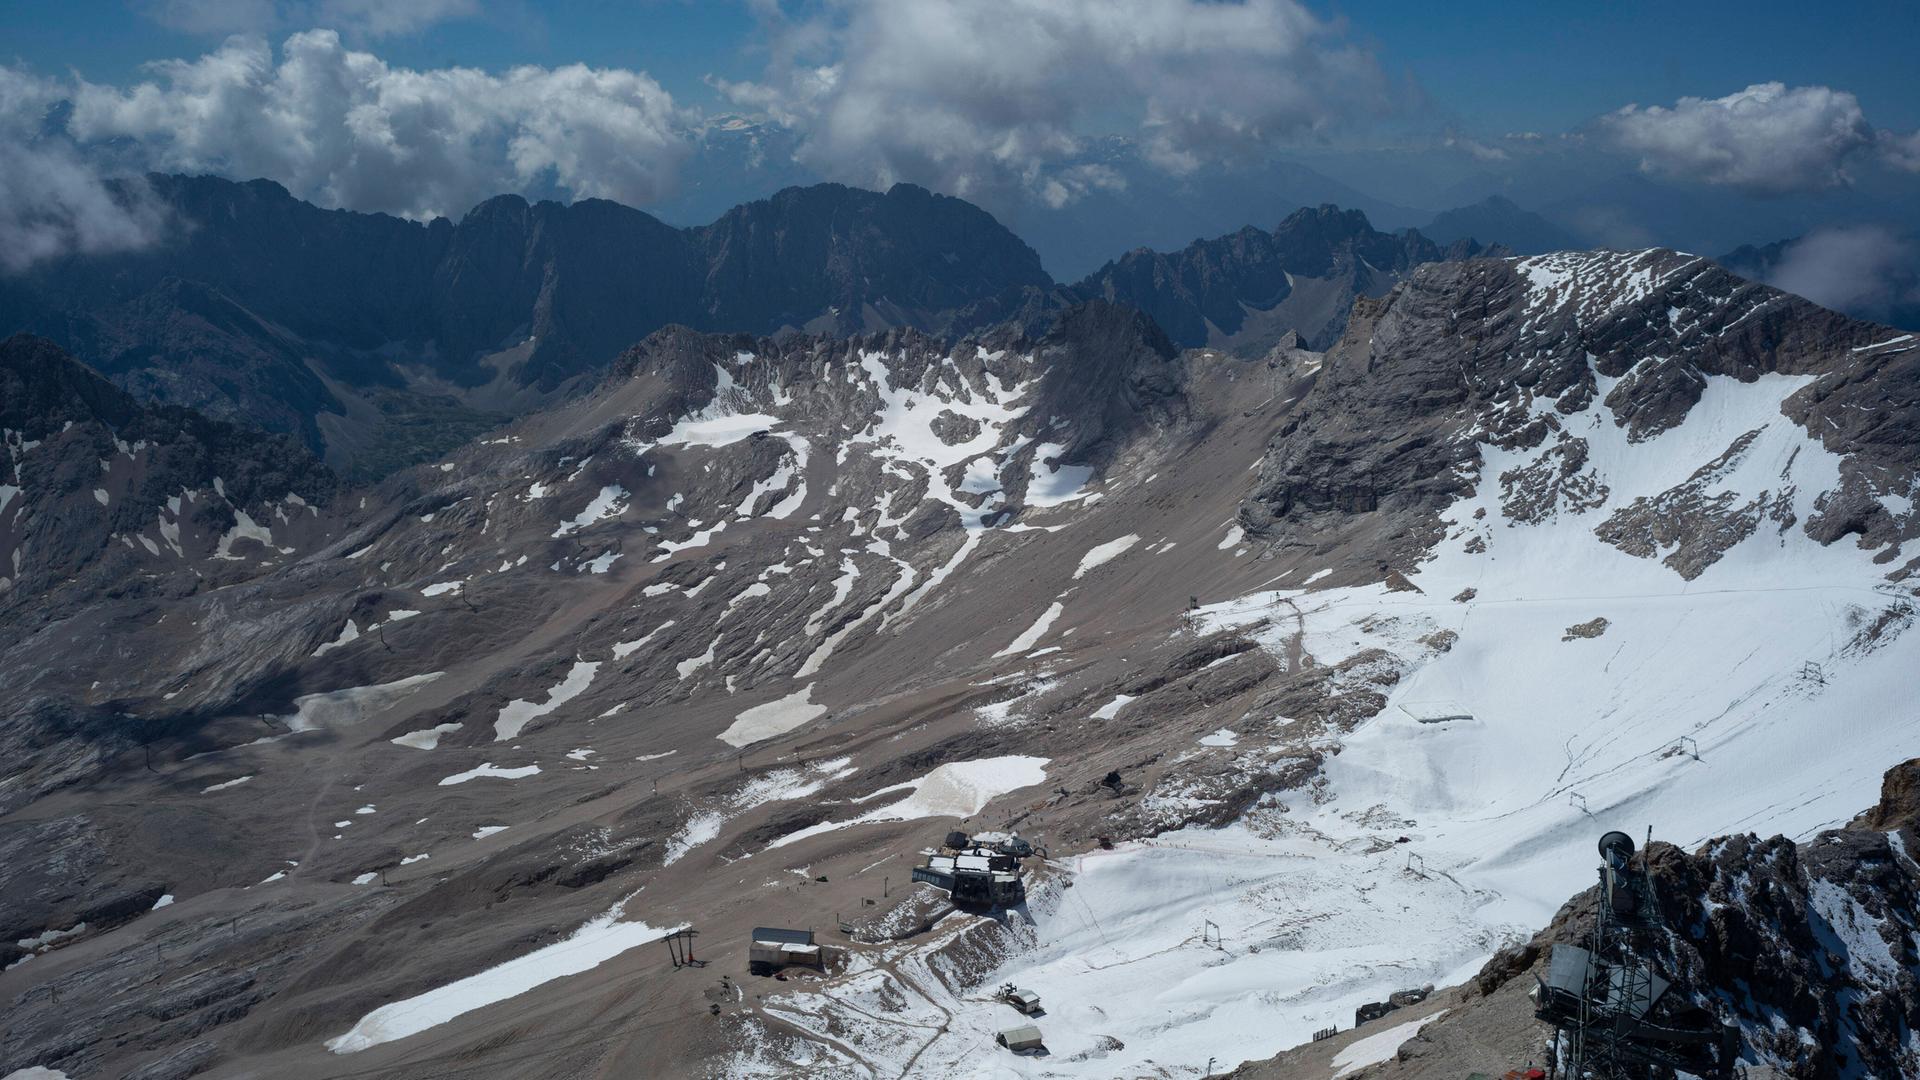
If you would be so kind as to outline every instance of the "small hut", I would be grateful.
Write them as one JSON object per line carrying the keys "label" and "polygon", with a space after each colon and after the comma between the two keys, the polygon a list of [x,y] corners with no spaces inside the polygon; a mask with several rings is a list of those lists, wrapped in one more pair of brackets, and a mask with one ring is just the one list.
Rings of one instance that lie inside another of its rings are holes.
{"label": "small hut", "polygon": [[1017,1027],[1007,1029],[998,1033],[996,1040],[999,1044],[1016,1053],[1022,1053],[1043,1050],[1042,1036],[1038,1028],[1032,1025],[1022,1025]]}
{"label": "small hut", "polygon": [[813,931],[770,927],[758,927],[753,930],[749,951],[749,973],[755,975],[770,975],[785,967],[796,966],[824,970],[823,949],[814,942]]}

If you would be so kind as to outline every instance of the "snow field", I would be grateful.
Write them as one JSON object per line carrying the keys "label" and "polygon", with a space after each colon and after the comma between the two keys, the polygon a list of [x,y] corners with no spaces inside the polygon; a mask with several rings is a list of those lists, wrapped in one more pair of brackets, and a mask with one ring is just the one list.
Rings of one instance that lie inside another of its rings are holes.
{"label": "snow field", "polygon": [[1078,580],[1094,569],[1122,555],[1138,543],[1141,538],[1136,534],[1128,534],[1090,549],[1080,562],[1073,575],[1073,580]]}
{"label": "snow field", "polygon": [[295,733],[353,724],[400,701],[415,690],[441,677],[444,672],[432,672],[386,683],[304,695],[295,699],[293,713],[276,718]]}
{"label": "snow field", "polygon": [[536,764],[512,768],[498,767],[489,762],[469,770],[446,777],[438,782],[438,786],[451,786],[482,778],[517,779],[538,774],[541,768]]}
{"label": "snow field", "polygon": [[528,723],[555,710],[582,694],[591,684],[600,666],[600,662],[576,661],[562,681],[548,690],[546,702],[536,703],[516,698],[500,709],[495,724],[496,742],[516,738]]}
{"label": "snow field", "polygon": [[994,654],[995,659],[1020,654],[1033,648],[1064,612],[1064,604],[1056,600],[1024,631],[1005,647]]}
{"label": "snow field", "polygon": [[1338,1071],[1334,1072],[1333,1080],[1353,1074],[1369,1066],[1393,1059],[1401,1045],[1418,1034],[1424,1026],[1443,1017],[1450,1010],[1442,1009],[1429,1016],[1397,1025],[1384,1031],[1355,1041],[1334,1055],[1331,1063]]}
{"label": "snow field", "polygon": [[442,736],[458,732],[463,726],[458,723],[446,723],[430,728],[405,733],[390,740],[394,744],[415,749],[426,750],[436,749]]}
{"label": "snow field", "polygon": [[857,801],[867,801],[879,795],[898,790],[911,791],[905,798],[847,821],[823,822],[783,836],[769,845],[769,849],[781,847],[812,836],[868,823],[938,817],[968,818],[980,812],[994,797],[1045,782],[1047,758],[1015,755],[944,764],[915,780],[876,791]]}
{"label": "snow field", "polygon": [[782,735],[824,715],[828,707],[811,701],[812,685],[808,684],[789,695],[745,710],[738,715],[735,722],[716,737],[736,749]]}
{"label": "snow field", "polygon": [[710,805],[695,810],[669,840],[664,860],[665,865],[676,862],[694,849],[716,838],[727,821],[755,807],[774,802],[808,797],[818,793],[830,783],[851,775],[858,770],[847,757],[820,760],[803,767],[776,769],[756,776]]}
{"label": "snow field", "polygon": [[606,913],[585,923],[567,938],[458,981],[376,1009],[360,1019],[350,1030],[325,1042],[334,1054],[349,1054],[424,1031],[491,1004],[507,1000],[553,980],[588,971],[629,950],[658,940],[680,927],[658,929],[641,922],[622,922],[626,899]]}

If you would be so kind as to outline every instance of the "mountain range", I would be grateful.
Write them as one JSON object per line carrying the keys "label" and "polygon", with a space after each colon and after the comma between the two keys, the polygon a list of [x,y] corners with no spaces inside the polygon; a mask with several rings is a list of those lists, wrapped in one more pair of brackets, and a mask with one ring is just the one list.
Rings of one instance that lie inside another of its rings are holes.
{"label": "mountain range", "polygon": [[1519,206],[1509,199],[1496,195],[1475,204],[1441,212],[1424,228],[1424,232],[1440,243],[1451,243],[1476,237],[1498,237],[1502,246],[1517,254],[1530,255],[1581,249],[1590,245],[1571,231]]}
{"label": "mountain range", "polygon": [[651,331],[669,323],[725,330],[852,329],[914,322],[1013,286],[1050,283],[1032,251],[971,205],[903,185],[884,195],[830,185],[789,191],[737,209],[704,229],[677,230],[644,213],[605,201],[530,204],[515,195],[488,200],[456,223],[320,210],[270,182],[157,176],[148,179],[173,219],[173,239],[148,251],[105,258],[70,257],[0,283],[0,313],[10,328],[44,333],[137,393],[294,434],[338,466],[362,459],[371,473],[448,446],[554,395]]}
{"label": "mountain range", "polygon": [[208,177],[154,176],[148,180],[171,220],[170,239],[144,252],[59,259],[0,280],[0,329],[43,334],[138,396],[296,436],[337,470],[367,480],[444,452],[505,419],[567,397],[629,345],[667,324],[717,332],[849,334],[906,326],[954,337],[1022,316],[1032,329],[1079,300],[1099,296],[1142,307],[1183,345],[1214,344],[1259,352],[1291,330],[1322,344],[1337,335],[1354,296],[1379,294],[1416,263],[1479,250],[1470,240],[1444,250],[1414,234],[1381,234],[1358,211],[1300,210],[1270,233],[1248,230],[1169,254],[1131,252],[1074,286],[1056,286],[1032,249],[983,211],[963,201],[902,184],[883,194],[830,184],[792,189],[734,208],[706,227],[676,229],[643,212],[597,199],[565,205],[504,196],[482,203],[456,223],[320,210],[267,181],[235,183]]}

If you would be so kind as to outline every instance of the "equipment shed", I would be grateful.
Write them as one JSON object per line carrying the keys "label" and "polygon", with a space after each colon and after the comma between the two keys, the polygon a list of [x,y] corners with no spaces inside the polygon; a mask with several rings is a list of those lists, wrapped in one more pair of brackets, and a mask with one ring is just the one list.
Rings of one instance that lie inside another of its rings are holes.
{"label": "equipment shed", "polygon": [[824,969],[823,948],[814,942],[813,931],[767,927],[756,927],[753,931],[749,949],[749,973],[759,975],[771,974],[783,967],[795,966]]}
{"label": "equipment shed", "polygon": [[1022,1052],[1043,1049],[1043,1042],[1039,1029],[1031,1025],[1023,1025],[1001,1031],[996,1037],[997,1042],[1014,1052]]}

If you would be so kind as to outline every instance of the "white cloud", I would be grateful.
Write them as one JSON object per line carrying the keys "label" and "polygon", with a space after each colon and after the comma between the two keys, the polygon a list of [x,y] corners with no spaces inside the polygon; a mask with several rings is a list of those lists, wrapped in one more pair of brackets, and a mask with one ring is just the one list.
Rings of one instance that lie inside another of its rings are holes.
{"label": "white cloud", "polygon": [[1789,244],[1767,279],[1767,283],[1833,309],[1872,318],[1885,318],[1896,306],[1920,304],[1920,282],[1915,279],[1920,257],[1911,241],[1885,227],[1867,225],[1819,230]]}
{"label": "white cloud", "polygon": [[1639,157],[1642,169],[1701,183],[1730,186],[1756,194],[1774,195],[1823,190],[1848,184],[1848,161],[1875,146],[1876,136],[1853,94],[1823,86],[1792,87],[1774,82],[1756,84],[1717,100],[1684,96],[1671,107],[1630,105],[1600,118],[1599,129],[1618,147]]}
{"label": "white cloud", "polygon": [[112,182],[102,178],[63,137],[43,131],[43,119],[63,97],[57,84],[0,65],[0,271],[17,272],[44,259],[71,252],[98,253],[144,247],[160,235],[165,218],[140,180]]}
{"label": "white cloud", "polygon": [[1484,162],[1504,161],[1510,157],[1508,151],[1502,148],[1490,145],[1457,132],[1451,132],[1444,138],[1444,144],[1447,148],[1463,151],[1476,160]]}
{"label": "white cloud", "polygon": [[155,79],[125,89],[79,81],[72,89],[71,134],[83,144],[130,138],[141,164],[158,169],[277,179],[300,196],[326,205],[420,217],[461,212],[498,192],[555,189],[575,197],[603,197],[643,205],[669,192],[690,145],[671,96],[645,73],[620,69],[516,67],[499,74],[468,68],[413,70],[391,66],[372,53],[347,48],[334,30],[312,30],[290,35],[277,57],[263,38],[238,36],[196,60],[169,60],[149,66]]}
{"label": "white cloud", "polygon": [[1878,143],[1884,160],[1894,167],[1911,172],[1920,172],[1920,131],[1904,134],[1898,134],[1882,130],[1878,134]]}
{"label": "white cloud", "polygon": [[832,0],[817,17],[789,20],[770,4],[762,4],[771,60],[760,82],[715,84],[731,99],[801,132],[800,161],[827,176],[880,186],[906,179],[972,198],[992,189],[1021,189],[1057,206],[1118,177],[1085,171],[1086,131],[1117,129],[1133,133],[1154,165],[1173,173],[1327,134],[1348,120],[1386,108],[1387,83],[1371,55],[1346,41],[1341,26],[1321,20],[1293,0],[1005,0],[992,4],[964,0]]}
{"label": "white cloud", "polygon": [[1105,165],[1086,163],[1060,169],[1044,180],[1039,193],[1043,201],[1052,208],[1058,209],[1093,191],[1099,190],[1116,191],[1126,189],[1126,180],[1118,171]]}

